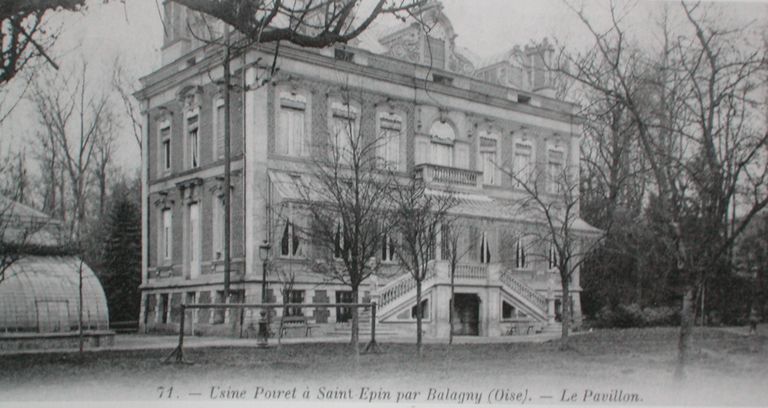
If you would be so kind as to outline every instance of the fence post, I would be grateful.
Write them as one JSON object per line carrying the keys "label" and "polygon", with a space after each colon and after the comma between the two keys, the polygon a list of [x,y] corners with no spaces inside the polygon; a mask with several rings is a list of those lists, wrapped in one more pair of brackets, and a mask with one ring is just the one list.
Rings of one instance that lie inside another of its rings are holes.
{"label": "fence post", "polygon": [[185,326],[186,304],[181,304],[181,309],[180,326],[179,335],[178,352],[176,356],[176,362],[183,363],[183,346]]}
{"label": "fence post", "polygon": [[380,352],[379,348],[375,339],[376,325],[376,313],[377,305],[375,301],[371,303],[371,339],[365,349],[365,353],[378,353]]}

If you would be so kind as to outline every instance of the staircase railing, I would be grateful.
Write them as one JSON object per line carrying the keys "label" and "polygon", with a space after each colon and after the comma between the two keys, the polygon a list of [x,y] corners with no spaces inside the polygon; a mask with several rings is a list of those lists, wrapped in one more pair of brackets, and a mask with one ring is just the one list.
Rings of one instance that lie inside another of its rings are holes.
{"label": "staircase railing", "polygon": [[488,269],[487,265],[479,264],[458,264],[456,266],[455,277],[458,279],[487,280],[488,278]]}
{"label": "staircase railing", "polygon": [[[380,293],[379,304],[382,309],[386,306],[402,296],[403,296],[416,287],[416,282],[413,278],[410,273],[407,273],[387,285]],[[436,272],[434,265],[430,265],[426,276],[422,283],[428,281],[436,276]]]}
{"label": "staircase railing", "polygon": [[540,294],[525,284],[511,276],[511,274],[505,271],[501,273],[500,278],[501,281],[520,295],[535,305],[546,313],[547,309],[547,301],[546,297]]}

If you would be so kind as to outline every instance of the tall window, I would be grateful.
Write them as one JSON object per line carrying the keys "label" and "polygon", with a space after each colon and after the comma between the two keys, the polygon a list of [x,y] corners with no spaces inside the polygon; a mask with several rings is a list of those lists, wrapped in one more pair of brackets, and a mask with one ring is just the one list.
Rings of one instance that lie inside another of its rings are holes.
{"label": "tall window", "polygon": [[550,148],[548,152],[548,174],[549,178],[548,189],[550,193],[557,193],[561,192],[562,184],[564,180],[564,176],[563,172],[564,168],[564,153],[562,150],[555,148]]}
{"label": "tall window", "polygon": [[199,276],[200,272],[200,222],[199,205],[196,203],[191,203],[188,208],[188,221],[189,241],[188,254],[190,278],[195,278]]}
{"label": "tall window", "polygon": [[533,149],[530,143],[522,142],[516,142],[514,148],[513,170],[515,178],[520,180],[515,180],[514,184],[516,188],[522,188],[524,183],[528,183],[534,166],[533,161]]}
{"label": "tall window", "polygon": [[498,179],[497,175],[498,153],[497,141],[495,138],[487,137],[480,137],[480,158],[483,174],[483,184],[492,185],[498,184]]}
{"label": "tall window", "polygon": [[479,260],[480,258],[480,263],[484,263],[486,264],[491,262],[491,256],[490,245],[487,232],[483,232],[481,236],[480,249]]}
{"label": "tall window", "polygon": [[216,195],[212,200],[212,224],[213,260],[221,260],[225,257],[223,253],[224,247],[224,222],[225,210],[223,198]]}
{"label": "tall window", "polygon": [[430,130],[430,134],[432,138],[431,149],[431,163],[444,166],[453,166],[455,132],[453,128],[448,122],[436,121],[432,126]]}
{"label": "tall window", "polygon": [[159,137],[161,145],[160,155],[161,155],[160,159],[161,167],[160,166],[161,173],[165,173],[171,171],[171,134],[170,121],[163,121],[160,125]]}
{"label": "tall window", "polygon": [[169,294],[165,293],[160,295],[160,303],[159,314],[161,323],[168,323],[169,308]]}
{"label": "tall window", "polygon": [[187,119],[187,136],[188,150],[189,166],[192,168],[196,168],[200,166],[199,143],[199,129],[198,116],[196,113],[191,115]]}
{"label": "tall window", "polygon": [[162,212],[162,221],[161,244],[161,248],[162,258],[164,261],[164,263],[168,263],[171,259],[172,255],[172,213],[171,209],[164,209]]}
{"label": "tall window", "polygon": [[382,238],[381,253],[381,262],[395,262],[395,248],[396,243],[393,236],[391,232],[385,233]]}
{"label": "tall window", "polygon": [[288,217],[283,224],[283,230],[280,239],[280,255],[290,258],[297,258],[302,256],[301,245],[301,241],[299,238],[299,233],[293,223],[291,217]]}
{"label": "tall window", "polygon": [[345,233],[343,224],[341,221],[337,221],[335,228],[334,237],[334,259],[343,259],[345,243],[344,236]]}
{"label": "tall window", "polygon": [[390,168],[395,169],[399,166],[400,147],[400,143],[403,126],[401,117],[395,115],[384,113],[379,116],[379,134],[380,140],[378,146],[378,155],[386,164]]}
{"label": "tall window", "polygon": [[451,236],[452,233],[450,224],[442,224],[440,232],[440,257],[442,260],[446,260],[450,259],[452,249]]}
{"label": "tall window", "polygon": [[309,155],[309,136],[306,130],[306,119],[307,103],[306,99],[301,95],[286,92],[281,94],[280,101],[278,128],[276,144],[276,150],[278,154],[298,157]]}
{"label": "tall window", "polygon": [[548,267],[550,269],[557,268],[559,263],[559,259],[558,252],[556,245],[552,242],[549,246]]}
{"label": "tall window", "polygon": [[519,269],[526,269],[528,266],[527,251],[525,242],[523,238],[518,238],[515,242],[515,267]]}
{"label": "tall window", "polygon": [[334,103],[332,106],[329,141],[332,149],[343,160],[350,160],[353,144],[358,144],[358,127],[359,125],[357,109],[347,104]]}
{"label": "tall window", "polygon": [[213,120],[214,124],[214,133],[213,156],[214,160],[220,159],[224,157],[225,149],[224,143],[225,129],[225,113],[224,98],[216,98],[214,104],[214,116]]}

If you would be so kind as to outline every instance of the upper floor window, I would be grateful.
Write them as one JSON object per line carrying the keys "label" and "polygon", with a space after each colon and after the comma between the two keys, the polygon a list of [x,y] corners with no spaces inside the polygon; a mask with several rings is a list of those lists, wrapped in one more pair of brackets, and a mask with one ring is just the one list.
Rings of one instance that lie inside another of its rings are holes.
{"label": "upper floor window", "polygon": [[388,168],[396,169],[399,167],[400,157],[400,146],[404,127],[402,117],[394,114],[387,113],[383,113],[378,116],[379,140],[377,146],[378,155]]}
{"label": "upper floor window", "polygon": [[341,160],[348,161],[351,157],[354,148],[357,148],[359,142],[358,138],[359,120],[359,110],[355,107],[348,104],[334,103],[331,106],[331,116],[329,130],[330,130],[329,141],[332,153]]}
{"label": "upper floor window", "polygon": [[345,238],[344,240],[345,230],[342,221],[338,220],[336,224],[334,235],[334,259],[343,259],[345,251]]}
{"label": "upper floor window", "polygon": [[200,148],[199,137],[199,122],[198,120],[199,116],[197,112],[193,112],[188,115],[186,119],[188,162],[189,168],[197,168],[200,164],[200,157],[199,152]]}
{"label": "upper floor window", "polygon": [[522,188],[531,181],[531,176],[534,168],[533,145],[528,141],[524,139],[515,142],[514,147],[513,167],[514,185],[517,188]]}
{"label": "upper floor window", "polygon": [[171,260],[172,254],[172,209],[163,209],[161,217],[162,217],[161,246],[161,251],[162,259],[167,262]]}
{"label": "upper floor window", "polygon": [[294,92],[285,92],[280,94],[279,104],[277,140],[276,141],[276,152],[279,154],[297,157],[309,155],[309,133],[307,130],[307,116],[308,105],[306,97]]}
{"label": "upper floor window", "polygon": [[431,151],[431,163],[444,166],[453,166],[454,160],[454,144],[456,136],[454,128],[449,123],[442,121],[436,121],[432,126],[430,130],[430,135],[432,136]]}
{"label": "upper floor window", "polygon": [[165,173],[171,171],[171,124],[170,120],[164,120],[158,123],[159,129],[160,155],[159,162],[161,163],[160,168],[161,173]]}
{"label": "upper floor window", "polygon": [[529,264],[527,254],[527,250],[525,241],[522,237],[517,239],[516,238],[514,249],[515,247],[515,268],[522,269],[527,269]]}
{"label": "upper floor window", "polygon": [[557,268],[559,265],[559,256],[557,247],[554,243],[550,243],[549,247],[548,256],[548,268],[550,269]]}
{"label": "upper floor window", "polygon": [[200,273],[201,250],[200,221],[199,203],[193,203],[188,206],[188,218],[187,222],[188,238],[188,252],[189,274],[190,278],[196,278]]}
{"label": "upper floor window", "polygon": [[224,257],[224,247],[225,209],[223,197],[216,195],[212,199],[212,240],[213,260],[222,260]]}
{"label": "upper floor window", "polygon": [[392,232],[388,232],[382,236],[381,255],[381,262],[395,262],[395,254],[396,242]]}
{"label": "upper floor window", "polygon": [[225,147],[224,143],[225,133],[225,106],[223,97],[220,97],[215,99],[213,106],[214,113],[213,118],[214,135],[213,152],[213,159],[216,160],[223,158]]}
{"label": "upper floor window", "polygon": [[553,194],[560,193],[564,187],[563,184],[566,180],[564,172],[565,156],[564,152],[559,146],[553,146],[548,149],[548,191]]}
{"label": "upper floor window", "polygon": [[487,185],[497,185],[499,180],[498,174],[499,170],[498,165],[499,150],[498,149],[498,139],[495,134],[487,133],[481,133],[479,140],[480,145],[479,150],[481,169],[483,173],[483,183]]}

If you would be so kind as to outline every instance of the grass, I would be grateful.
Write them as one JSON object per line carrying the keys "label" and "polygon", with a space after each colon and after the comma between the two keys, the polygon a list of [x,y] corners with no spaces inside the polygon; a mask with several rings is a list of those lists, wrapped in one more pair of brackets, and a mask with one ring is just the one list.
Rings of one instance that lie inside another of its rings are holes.
{"label": "grass", "polygon": [[[765,404],[760,396],[768,384],[768,338],[761,336],[746,337],[716,329],[699,329],[694,332],[694,345],[686,383],[678,383],[671,380],[678,330],[671,328],[600,330],[571,337],[569,350],[559,351],[559,342],[498,344],[426,345],[424,358],[418,359],[413,344],[382,344],[382,354],[362,355],[358,365],[345,344],[295,344],[264,350],[252,348],[206,348],[185,350],[185,357],[192,365],[162,364],[169,350],[87,352],[82,358],[76,354],[49,354],[0,356],[0,399],[157,399],[161,386],[165,390],[172,386],[184,398],[208,398],[211,387],[253,389],[257,387],[297,387],[298,391],[309,389],[315,399],[318,388],[345,390],[352,388],[356,397],[361,387],[393,391],[411,389],[425,393],[429,387],[487,391],[498,388],[513,390],[528,388],[532,395],[559,398],[566,388],[583,394],[585,389],[620,389],[642,395],[644,402],[716,404]],[[190,392],[203,394],[189,397]]]}

